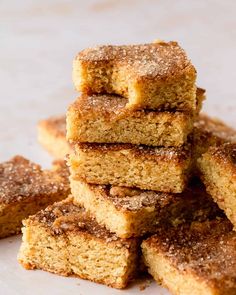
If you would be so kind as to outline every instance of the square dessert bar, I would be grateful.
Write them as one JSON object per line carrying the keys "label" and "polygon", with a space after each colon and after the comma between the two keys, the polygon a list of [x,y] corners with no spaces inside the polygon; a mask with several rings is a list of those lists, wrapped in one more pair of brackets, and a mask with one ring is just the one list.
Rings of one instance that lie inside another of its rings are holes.
{"label": "square dessert bar", "polygon": [[177,42],[154,42],[154,43],[138,45],[114,46],[110,45],[91,48],[86,49],[79,53],[75,59],[73,65],[73,78],[74,84],[77,90],[88,94],[103,93],[108,93],[117,94],[126,97],[128,100],[127,108],[138,109],[144,108],[153,109],[160,109],[188,111],[192,113],[196,110],[196,88],[195,84],[196,76],[196,70],[187,57],[185,51],[179,46]]}
{"label": "square dessert bar", "polygon": [[[187,140],[188,135],[192,132],[195,116],[188,113],[189,112],[167,111],[160,112],[149,110],[136,110],[124,113],[124,110],[127,103],[127,98],[119,97],[112,95],[86,95],[82,94],[69,108],[67,114],[67,137],[68,141],[77,142],[116,143],[121,143],[142,144],[154,146],[182,146]],[[204,97],[204,90],[199,89],[198,100],[200,105]]]}
{"label": "square dessert bar", "polygon": [[187,220],[203,220],[210,217],[220,210],[206,192],[202,184],[198,182],[190,185],[183,194],[174,194],[143,190],[135,188],[131,188],[108,185],[101,185],[89,184],[81,180],[77,180],[70,178],[71,189],[74,199],[75,204],[82,206],[101,224],[121,238],[128,238],[134,236],[138,237],[148,233],[154,233],[158,227],[163,223],[173,225],[180,224]]}
{"label": "square dessert bar", "polygon": [[16,156],[8,161],[0,164],[0,238],[6,237],[14,234],[18,234],[22,226],[22,220],[53,203],[53,202],[61,200],[67,197],[70,192],[69,183],[69,171],[64,161],[58,161],[54,163],[52,170],[42,170],[41,167],[20,156]]}
{"label": "square dessert bar", "polygon": [[145,264],[147,265],[149,273],[154,277],[156,281],[169,289],[174,295],[231,295],[236,294],[236,233],[232,230],[232,226],[226,218],[221,219],[219,218],[214,220],[201,223],[197,222],[192,223],[191,226],[186,225],[166,230],[166,227],[161,228],[157,234],[149,238],[142,243],[142,250]]}
{"label": "square dessert bar", "polygon": [[161,148],[138,145],[124,144],[112,144],[80,143],[74,145],[74,153],[71,154],[68,161],[71,173],[73,178],[77,179],[78,177],[89,183],[100,184],[109,184],[128,187],[137,187],[141,189],[178,193],[182,192],[185,188],[189,175],[189,171],[191,164],[191,144],[176,148],[169,148],[161,147]]}
{"label": "square dessert bar", "polygon": [[76,276],[116,288],[124,288],[135,275],[138,268],[138,252],[139,243],[137,239],[121,239],[107,230],[96,222],[95,219],[89,216],[82,207],[75,206],[71,197],[61,202],[52,205],[24,221],[23,236],[23,240],[18,257],[18,261],[27,269],[40,269],[54,273],[67,276]]}
{"label": "square dessert bar", "polygon": [[223,144],[229,142],[236,142],[236,130],[230,127],[220,120],[215,118],[210,117],[205,114],[200,114],[195,123],[194,122],[193,139],[193,154],[195,159],[199,158],[203,154],[207,151],[210,146],[214,146]]}
{"label": "square dessert bar", "polygon": [[217,203],[220,208],[224,210],[227,216],[236,229],[236,143],[228,143],[223,145],[209,148],[209,150],[199,159],[198,164],[199,169],[201,174],[200,176],[205,185],[208,192]]}
{"label": "square dessert bar", "polygon": [[51,117],[47,119],[43,120],[41,120],[38,124],[38,140],[41,145],[54,157],[58,159],[64,159],[66,155],[70,153],[71,149],[70,145],[69,144],[66,140],[66,120],[65,116],[59,116],[57,117]]}

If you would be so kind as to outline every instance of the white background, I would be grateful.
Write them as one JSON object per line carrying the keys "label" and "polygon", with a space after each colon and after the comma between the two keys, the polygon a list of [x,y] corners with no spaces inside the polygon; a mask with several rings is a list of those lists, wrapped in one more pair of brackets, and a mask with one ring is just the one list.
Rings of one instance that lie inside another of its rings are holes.
{"label": "white background", "polygon": [[[37,144],[36,135],[36,125],[39,119],[46,118],[52,115],[65,113],[67,107],[76,97],[71,80],[72,59],[79,50],[92,45],[108,43],[115,44],[122,44],[148,42],[158,38],[166,40],[177,40],[187,51],[198,71],[198,85],[207,89],[207,99],[203,109],[210,114],[222,118],[234,127],[236,123],[235,111],[236,104],[236,1],[228,0],[200,0],[196,1],[144,0],[60,1],[40,0],[36,1],[18,0],[0,0],[0,161],[6,160],[16,154],[21,154],[48,168],[51,160],[47,153]],[[118,291],[81,280],[64,278],[38,271],[25,271],[16,263],[16,256],[20,241],[20,236],[0,241],[0,294],[74,294],[80,295],[93,294],[132,294],[141,292],[137,285],[125,291]],[[140,294],[168,294],[154,284]]]}

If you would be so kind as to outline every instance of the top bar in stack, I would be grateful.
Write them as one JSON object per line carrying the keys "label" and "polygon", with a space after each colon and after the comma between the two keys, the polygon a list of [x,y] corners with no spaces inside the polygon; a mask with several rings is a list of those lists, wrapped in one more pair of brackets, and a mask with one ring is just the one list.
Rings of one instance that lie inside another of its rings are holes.
{"label": "top bar in stack", "polygon": [[179,46],[177,42],[154,42],[154,43],[138,45],[114,46],[109,45],[86,49],[79,53],[75,59],[73,67],[73,80],[77,90],[87,94],[102,93],[109,93],[121,95],[129,100],[125,108],[139,109],[144,108],[148,109],[169,110],[176,110],[187,111],[193,113],[196,109],[196,88],[195,84],[196,76],[196,70],[187,57],[185,51]]}

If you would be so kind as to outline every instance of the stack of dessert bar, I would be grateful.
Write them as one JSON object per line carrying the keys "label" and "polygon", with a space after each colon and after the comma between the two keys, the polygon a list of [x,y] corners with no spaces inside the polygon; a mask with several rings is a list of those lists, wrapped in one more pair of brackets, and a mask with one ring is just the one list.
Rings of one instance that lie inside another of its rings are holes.
{"label": "stack of dessert bar", "polygon": [[81,96],[70,106],[67,115],[67,137],[74,147],[74,152],[70,155],[69,162],[71,175],[70,179],[71,189],[76,203],[83,206],[101,224],[122,238],[138,237],[154,231],[156,226],[167,206],[172,203],[173,194],[182,193],[185,189],[190,175],[192,160],[192,144],[190,136],[193,129],[194,121],[198,114],[203,96],[203,92],[195,87],[196,71],[183,50],[176,42],[157,42],[152,44],[128,46],[105,46],[84,50],[76,58],[74,64],[74,81],[76,88],[82,92]]}
{"label": "stack of dessert bar", "polygon": [[[57,155],[63,155],[61,146],[70,152],[69,156],[71,197],[53,205],[24,221],[23,240],[18,259],[28,269],[38,268],[65,275],[74,275],[117,288],[124,288],[141,271],[142,259],[153,277],[176,294],[235,294],[236,278],[233,274],[236,269],[236,235],[232,230],[232,226],[223,213],[208,194],[200,180],[190,179],[194,168],[200,173],[209,193],[219,198],[219,189],[209,188],[208,183],[211,168],[203,170],[204,164],[210,155],[202,157],[197,168],[197,159],[208,150],[209,146],[224,142],[221,131],[216,136],[219,124],[212,123],[214,127],[207,133],[209,123],[214,122],[205,117],[198,117],[204,97],[204,91],[195,87],[196,71],[183,50],[175,41],[167,43],[158,41],[150,44],[126,46],[101,46],[84,50],[75,58],[73,72],[74,84],[81,95],[69,108],[67,115],[67,138],[70,144],[65,144],[62,133],[54,132],[59,121],[62,126],[65,119],[54,120],[40,124],[40,140],[48,150]],[[228,208],[230,191],[236,188],[232,185],[227,191],[228,203],[221,202]],[[58,147],[51,148],[53,137],[58,141]],[[233,221],[236,210],[227,216]],[[224,261],[224,254],[230,256]],[[226,266],[221,268],[222,261]]]}
{"label": "stack of dessert bar", "polygon": [[[97,184],[129,187],[171,193],[181,193],[186,186],[191,165],[191,142],[187,139],[193,128],[194,120],[199,110],[199,105],[197,97],[197,90],[195,85],[196,75],[195,69],[180,46],[175,42],[166,43],[158,42],[152,44],[128,46],[103,46],[82,51],[74,61],[74,84],[82,93],[75,103],[70,106],[67,116],[67,139],[74,144],[74,153],[70,157],[69,162],[71,169],[71,184],[72,190],[76,189],[77,180],[86,184]],[[82,201],[80,196],[78,201]]]}

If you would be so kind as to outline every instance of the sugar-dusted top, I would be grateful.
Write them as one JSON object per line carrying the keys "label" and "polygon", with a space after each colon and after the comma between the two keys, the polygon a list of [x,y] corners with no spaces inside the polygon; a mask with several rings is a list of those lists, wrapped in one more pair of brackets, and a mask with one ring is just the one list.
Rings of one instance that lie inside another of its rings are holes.
{"label": "sugar-dusted top", "polygon": [[225,143],[225,144],[209,148],[209,149],[206,154],[207,155],[203,155],[204,158],[204,156],[208,157],[208,154],[219,162],[224,164],[224,168],[225,167],[227,166],[230,170],[232,174],[233,177],[236,177],[236,143]]}
{"label": "sugar-dusted top", "polygon": [[[81,116],[94,117],[98,115],[98,113],[107,118],[114,119],[126,118],[126,116],[143,116],[143,114],[150,114],[155,117],[163,117],[171,114],[177,116],[181,117],[186,116],[192,116],[185,112],[181,112],[173,110],[159,112],[156,110],[143,109],[139,110],[130,110],[130,111],[126,109],[126,105],[129,100],[121,96],[109,94],[99,94],[89,95],[83,94],[69,107],[69,111],[79,112]],[[125,113],[125,117],[121,115]]]}
{"label": "sugar-dusted top", "polygon": [[111,201],[117,209],[121,209],[125,211],[138,211],[143,208],[152,207],[158,208],[160,209],[166,206],[175,200],[175,195],[166,193],[152,191],[137,189],[139,188],[132,188],[124,187],[109,185],[97,185],[89,184],[90,188],[96,192],[99,191],[103,196],[105,198]]}
{"label": "sugar-dusted top", "polygon": [[57,137],[63,137],[63,139],[66,135],[66,117],[63,115],[61,116],[52,117],[48,119],[42,120],[39,122],[39,126],[43,127],[51,132]]}
{"label": "sugar-dusted top", "polygon": [[73,199],[70,195],[67,199],[57,203],[55,203],[44,210],[39,211],[36,215],[32,216],[27,220],[26,219],[25,224],[29,223],[30,224],[40,223],[45,226],[49,229],[52,235],[58,235],[70,232],[75,234],[82,233],[86,234],[90,234],[97,238],[104,240],[107,242],[116,242],[128,247],[133,240],[134,239],[128,239],[124,240],[118,237],[113,233],[109,231],[103,226],[99,225],[94,218],[87,213],[84,208],[73,204]]}
{"label": "sugar-dusted top", "polygon": [[[97,185],[84,183],[93,192],[95,196],[100,195],[106,200],[110,202],[115,206],[117,210],[126,211],[138,212],[143,209],[148,208],[155,208],[156,211],[159,210],[159,215],[162,211],[167,213],[171,218],[174,223],[182,223],[188,221],[203,221],[207,219],[215,219],[213,218],[224,216],[223,212],[206,192],[205,188],[200,181],[194,179],[183,193],[177,194],[159,192],[134,188],[123,187],[111,185]],[[78,181],[84,182],[82,179]]]}
{"label": "sugar-dusted top", "polygon": [[[90,95],[83,94],[69,107],[71,108],[75,111],[79,112],[84,115],[98,115],[97,111],[103,115],[107,115],[107,116],[115,114],[118,114],[125,109],[125,107],[128,102],[128,101],[125,97],[110,94],[106,94]],[[140,111],[136,111],[136,113],[138,112],[142,112]]]}
{"label": "sugar-dusted top", "polygon": [[[112,94],[87,94],[83,93],[69,106],[68,113],[68,117],[72,120],[76,120],[75,117],[76,116],[80,118],[90,118],[95,119],[99,118],[98,113],[104,119],[111,121],[116,121],[124,119],[124,120],[132,118],[138,118],[146,116],[150,118],[157,118],[166,120],[168,118],[170,125],[173,119],[173,118],[182,120],[183,118],[187,119],[192,117],[192,115],[186,112],[173,110],[158,111],[158,110],[145,109],[133,110],[126,107],[128,100],[124,97]],[[197,107],[200,111],[202,101],[204,98],[205,91],[203,89],[197,88]],[[51,126],[53,123],[56,128],[56,122],[51,122]],[[75,116],[70,117],[71,113]]]}
{"label": "sugar-dusted top", "polygon": [[149,246],[157,252],[165,256],[169,261],[173,265],[177,268],[179,272],[190,273],[211,284],[218,289],[231,289],[236,290],[236,233],[232,229],[232,225],[226,218],[222,218],[202,223],[197,222],[192,224],[191,226],[185,225],[175,228],[170,229],[167,231],[163,228],[155,235],[147,240],[145,245]]}
{"label": "sugar-dusted top", "polygon": [[195,129],[194,132],[196,133],[196,137],[200,136],[199,140],[206,140],[206,141],[212,138],[215,140],[216,144],[221,144],[227,142],[236,142],[236,130],[228,126],[223,122],[218,119],[215,119],[208,116],[204,114],[201,114],[197,120],[194,125]]}
{"label": "sugar-dusted top", "polygon": [[191,152],[191,145],[192,144],[188,143],[183,146],[179,147],[154,147],[143,145],[121,144],[123,143],[115,144],[110,144],[88,143],[79,143],[74,145],[75,150],[76,154],[78,150],[85,152],[94,152],[99,151],[100,153],[104,153],[116,151],[126,151],[134,156],[138,158],[143,157],[147,159],[152,159],[158,161],[166,161],[168,162],[173,161],[179,163],[188,159],[190,160]]}
{"label": "sugar-dusted top", "polygon": [[177,42],[155,42],[150,44],[132,45],[117,46],[111,45],[99,46],[86,49],[79,53],[76,59],[80,60],[81,62],[102,63],[106,64],[106,66],[124,66],[131,70],[130,75],[135,75],[140,77],[159,78],[165,78],[179,73],[191,64],[184,50],[179,46]]}
{"label": "sugar-dusted top", "polygon": [[50,171],[47,170],[43,171],[39,165],[33,163],[26,159],[21,156],[16,156],[8,161],[0,164],[0,203],[5,203],[18,202],[24,199],[29,198],[33,198],[37,196],[48,195],[65,193],[65,194],[69,192],[69,185],[68,178],[69,174],[68,169],[64,161],[58,161],[54,163],[54,168]]}

